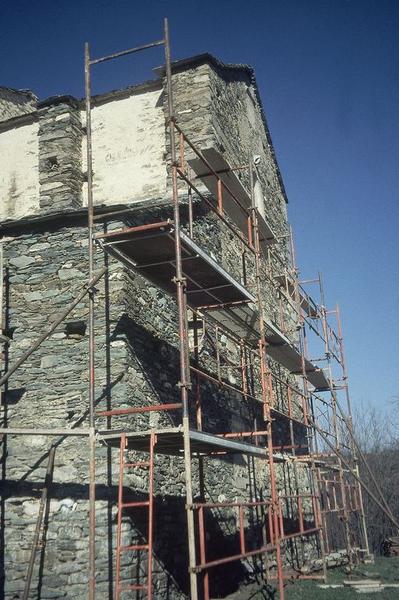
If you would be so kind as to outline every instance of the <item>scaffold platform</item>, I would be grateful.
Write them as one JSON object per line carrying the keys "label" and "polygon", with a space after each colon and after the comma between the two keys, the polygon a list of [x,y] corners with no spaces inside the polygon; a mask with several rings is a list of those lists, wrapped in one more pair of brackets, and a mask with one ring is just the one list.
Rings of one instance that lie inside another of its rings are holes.
{"label": "scaffold platform", "polygon": [[[96,236],[96,240],[101,240],[102,246],[127,266],[136,270],[160,288],[172,295],[176,294],[175,277],[176,273],[175,252],[175,230],[172,220],[135,227],[126,228]],[[186,279],[187,285],[187,303],[192,308],[197,308],[204,305],[223,305],[244,302],[254,302],[255,298],[211,257],[206,253],[189,237],[184,232],[180,233],[183,275]]]}
{"label": "scaffold platform", "polygon": [[[188,236],[181,231],[182,270],[187,282],[187,303],[191,308],[203,310],[214,322],[228,330],[254,347],[258,345],[260,335],[259,328],[259,315],[254,309],[255,297],[238,282]],[[135,269],[150,281],[171,295],[175,295],[175,233],[173,221],[166,221],[121,229],[96,236],[105,248],[119,260],[130,268]],[[271,321],[265,320],[265,333],[268,354],[294,374],[303,374],[302,357],[300,353],[285,335]],[[329,389],[328,381],[323,371],[305,359],[305,370],[308,379],[315,389],[321,391]]]}
{"label": "scaffold platform", "polygon": [[[99,441],[109,446],[115,447],[119,447],[121,434],[126,434],[127,448],[131,450],[148,452],[150,440],[152,434],[156,434],[156,453],[168,455],[183,456],[184,448],[184,435],[183,426],[177,427],[157,430],[135,431],[117,430],[111,431],[107,430],[103,431],[99,430],[97,434]],[[213,454],[243,454],[266,460],[269,458],[267,450],[259,446],[197,430],[189,429],[189,435],[191,452],[192,456],[203,456]],[[273,459],[280,462],[284,460],[282,457],[276,454]]]}
{"label": "scaffold platform", "polygon": [[[257,347],[260,335],[259,328],[259,317],[257,311],[253,309],[251,304],[244,304],[225,308],[222,311],[216,308],[206,312],[213,321],[254,347]],[[267,344],[267,353],[275,360],[281,364],[294,374],[303,375],[303,369],[302,356],[299,351],[281,331],[270,321],[265,319],[265,337]],[[304,364],[307,378],[317,391],[329,390],[329,382],[323,370],[319,368],[306,358]]]}
{"label": "scaffold platform", "polygon": [[276,275],[275,279],[282,288],[287,290],[289,294],[293,301],[296,301],[296,290],[298,290],[298,299],[300,308],[310,317],[314,319],[318,317],[318,312],[317,307],[310,297],[302,291],[298,285],[297,287],[291,278],[290,278],[288,274]]}
{"label": "scaffold platform", "polygon": [[[223,207],[226,213],[246,236],[249,228],[246,217],[243,211],[236,202],[237,199],[245,210],[251,209],[252,203],[251,197],[243,185],[236,172],[229,164],[223,155],[214,148],[202,149],[201,153],[211,167],[226,187],[222,189],[223,199]],[[198,179],[202,182],[216,200],[218,192],[217,187],[218,181],[214,174],[210,172],[203,160],[197,156],[187,161],[195,173]],[[262,214],[257,209],[257,218],[259,230],[259,240],[261,248],[265,251],[268,245],[277,242],[276,237],[270,225]]]}

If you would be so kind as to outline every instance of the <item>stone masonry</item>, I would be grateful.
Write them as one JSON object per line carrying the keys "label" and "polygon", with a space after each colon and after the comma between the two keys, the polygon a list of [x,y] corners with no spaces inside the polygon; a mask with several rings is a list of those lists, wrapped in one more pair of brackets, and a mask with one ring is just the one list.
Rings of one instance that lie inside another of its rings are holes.
{"label": "stone masonry", "polygon": [[[4,213],[0,229],[5,265],[4,328],[12,341],[4,348],[4,370],[14,362],[81,290],[88,277],[84,147],[85,141],[83,101],[60,96],[36,104],[32,93],[8,91],[0,96],[0,144],[4,130],[11,140],[18,116],[30,112],[31,123],[20,124],[19,135],[35,136],[37,173],[30,189],[38,189],[34,198],[16,173],[13,210]],[[38,552],[30,598],[80,600],[87,597],[88,525],[88,449],[84,437],[8,436],[2,438],[1,563],[1,596],[11,600],[21,598],[50,446],[55,445],[55,466],[44,544]],[[180,401],[176,300],[97,248],[94,268],[109,267],[106,276],[98,283],[95,297],[96,381],[95,399],[97,411]],[[257,170],[259,211],[266,215],[279,240],[275,248],[281,264],[288,264],[286,198],[252,69],[244,65],[224,65],[208,54],[173,64],[173,84],[177,122],[198,148],[217,148],[233,166],[245,163],[250,155],[261,156]],[[94,180],[98,194],[108,165],[120,160],[136,175],[143,188],[131,194],[120,176],[108,188],[108,196],[95,204],[98,216],[112,209],[131,208],[129,213],[98,219],[97,232],[160,221],[172,218],[168,139],[165,128],[164,83],[162,75],[153,83],[95,98],[96,105],[103,107],[93,146],[105,157],[95,167]],[[87,297],[10,379],[3,397],[2,422],[7,427],[79,429],[88,425],[88,310]],[[183,462],[179,457],[155,456],[155,485],[154,596],[157,600],[188,599],[187,542]],[[96,576],[98,600],[112,598],[115,576],[115,544],[118,468],[118,450],[98,443],[96,458],[97,502]],[[269,483],[266,465],[262,461],[235,455],[204,460],[207,501],[246,500],[268,495]],[[265,427],[261,404],[209,381],[200,381],[204,429],[212,434]],[[243,282],[242,248],[217,219],[194,198],[194,240],[238,281]],[[213,541],[208,558],[236,552],[237,513],[232,510],[208,512],[207,528]],[[243,586],[262,565],[257,559],[216,569],[212,574],[212,595],[221,598]],[[160,428],[180,424],[180,411],[113,418],[97,417],[96,428],[135,429]],[[307,466],[293,467],[288,459],[277,468],[278,488],[292,494],[299,488],[309,493],[313,486]],[[112,138],[113,127],[123,131],[122,102],[128,102],[151,129],[151,140],[138,130],[136,142],[129,147],[129,130],[118,144]],[[298,567],[320,558],[316,537],[284,547],[286,563]],[[126,544],[143,543],[147,535],[145,511],[126,511],[123,534]],[[149,488],[145,472],[137,468],[126,476],[125,488],[131,499],[145,499]],[[145,574],[145,564],[134,555],[123,556],[123,579],[132,584]],[[215,351],[204,333],[196,361],[209,372],[216,373]],[[277,324],[280,312],[278,292],[264,281],[264,305],[268,315]],[[218,336],[226,362],[237,359],[236,351],[226,335],[215,333],[210,324],[209,333]],[[253,515],[247,517],[248,544],[258,545],[262,534]],[[289,434],[286,420],[276,415],[274,429],[277,443],[284,443]],[[286,382],[296,379],[270,359],[270,365]],[[198,464],[193,460],[194,496],[199,498]],[[287,398],[282,390],[276,399],[276,409],[284,412]],[[246,268],[248,285],[254,285],[253,265],[248,257]],[[182,230],[188,230],[187,203],[182,204]],[[195,389],[190,393],[191,421],[195,423]],[[296,424],[297,437],[306,443],[305,428]],[[286,531],[297,515],[286,512]],[[10,183],[6,179],[0,192],[6,199]],[[248,188],[248,173],[240,171],[243,185]],[[227,381],[234,386],[237,377],[229,370]],[[259,381],[253,376],[253,395],[259,392]],[[158,156],[153,147],[163,147]],[[312,520],[310,506],[306,518]]]}

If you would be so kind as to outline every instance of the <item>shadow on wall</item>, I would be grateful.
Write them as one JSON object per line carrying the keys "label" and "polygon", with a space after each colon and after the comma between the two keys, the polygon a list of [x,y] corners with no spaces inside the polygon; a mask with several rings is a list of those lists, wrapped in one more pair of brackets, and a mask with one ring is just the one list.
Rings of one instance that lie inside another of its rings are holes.
{"label": "shadow on wall", "polygon": [[[131,365],[139,371],[152,391],[151,400],[161,403],[179,402],[179,353],[175,346],[152,335],[148,330],[125,314],[118,323],[111,336],[107,320],[107,341],[125,336],[130,349]],[[187,529],[184,497],[164,494],[155,498],[155,528],[154,553],[167,574],[170,584],[170,599],[173,599],[173,589],[179,588],[184,594],[188,594],[187,549]],[[228,407],[226,403],[229,396],[221,386],[210,382],[201,384],[204,413],[208,430],[217,433],[232,430],[231,412],[242,418],[248,431],[261,410],[259,403],[248,402],[244,405],[239,394],[234,395]],[[207,533],[212,542],[208,547],[207,557],[209,561],[240,553],[237,532],[229,531],[224,520],[207,511],[206,522]],[[211,596],[220,598],[235,591],[249,578],[252,567],[239,562],[235,562],[210,570]],[[108,559],[107,563],[109,586],[109,598],[113,595],[114,561],[112,542],[114,537],[115,521],[112,510],[117,498],[117,489],[108,478],[108,484],[97,484],[97,498],[108,502],[109,509],[107,513]],[[18,481],[4,480],[5,498],[40,498],[41,488],[37,482],[30,482],[25,477]],[[74,499],[88,500],[88,488],[86,484],[54,482],[51,488],[50,497],[56,499]],[[146,533],[146,518],[136,510],[126,514],[135,532],[144,537]],[[115,382],[111,382],[110,359],[108,355],[107,360],[107,383],[98,402],[107,398],[107,405],[111,400],[111,392]],[[258,529],[255,522],[249,524],[246,536],[253,547],[258,547],[260,542]],[[44,546],[40,557],[41,573],[39,588],[46,585],[43,569],[46,550]],[[168,412],[168,417],[174,425],[181,424],[181,411]],[[143,500],[145,495],[129,490],[125,491],[132,499]],[[190,396],[190,405],[195,408],[195,398],[193,392]],[[108,459],[108,470],[111,474],[112,460],[109,452]],[[86,413],[80,417],[80,423],[87,417]],[[230,461],[229,456],[218,460]],[[17,392],[14,401],[19,401]],[[191,416],[194,423],[194,409]],[[131,397],[133,405],[136,398]],[[47,458],[46,453],[41,460]],[[165,376],[160,378],[160,372]]]}
{"label": "shadow on wall", "polygon": [[[187,529],[185,505],[185,498],[176,496],[156,496],[154,510],[155,516],[154,557],[168,577],[170,592],[165,595],[165,600],[174,598],[173,592],[176,588],[184,594],[189,595],[187,543]],[[252,568],[246,569],[242,563],[235,562],[212,569],[210,580],[212,597],[221,598],[236,591],[248,578]],[[219,519],[209,512],[206,518],[207,536],[212,539],[212,544],[207,544],[207,561],[239,553],[239,540],[236,533],[226,533],[219,524]],[[52,500],[72,499],[76,501],[88,499],[88,486],[83,484],[61,483],[54,482],[51,487],[50,494]],[[147,539],[147,513],[145,509],[126,509],[124,514],[131,527],[130,534],[137,544]],[[18,504],[17,498],[21,497],[21,504],[27,497],[39,499],[41,491],[36,482],[26,482],[5,481],[6,497],[11,498]],[[73,543],[73,534],[65,538],[49,540],[41,549],[36,563],[41,565],[37,586],[48,592],[50,588],[46,581],[48,574],[46,570],[46,552],[56,551],[60,543]],[[117,486],[97,485],[97,501],[109,501],[109,517],[116,500],[118,491]],[[109,599],[113,597],[115,555],[111,551],[108,559]],[[138,570],[143,568],[137,557],[128,567],[130,583],[139,583]],[[115,512],[107,524],[107,534],[115,547],[116,525],[116,517]],[[124,494],[131,501],[144,501],[148,496],[125,487]],[[249,526],[245,536],[254,543],[259,537],[259,532],[256,527]]]}
{"label": "shadow on wall", "polygon": [[[157,337],[136,321],[124,314],[118,323],[113,336],[118,338],[125,337],[128,344],[132,366],[139,371],[156,403],[163,404],[180,402],[179,384],[179,354],[178,349],[167,341]],[[196,386],[199,381],[202,412],[203,431],[216,434],[237,431],[252,431],[255,419],[261,429],[265,428],[263,417],[263,407],[261,403],[250,398],[243,401],[243,395],[238,391],[233,391],[216,382],[208,380],[203,377],[198,378],[193,374],[192,381],[192,390],[189,395],[190,421],[192,427],[197,429],[196,420]],[[168,411],[167,415],[172,425],[181,425],[181,411]],[[287,434],[285,429],[278,443],[282,443]],[[214,371],[207,370],[211,376],[215,377],[216,367]],[[190,366],[198,366],[195,361],[191,358]],[[200,368],[206,372],[205,366],[201,363]],[[232,425],[239,424],[238,429]]]}
{"label": "shadow on wall", "polygon": [[[156,403],[163,404],[180,402],[179,387],[179,351],[165,340],[157,337],[136,321],[124,314],[118,323],[112,337],[126,337],[132,362],[143,378],[151,391]],[[240,423],[239,431],[252,431],[256,422],[260,431],[266,428],[263,418],[263,407],[261,403],[248,397],[245,401],[239,391],[235,392],[203,377],[197,378],[194,374],[192,378],[193,390],[189,395],[190,419],[192,427],[196,428],[195,415],[196,397],[195,393],[197,382],[200,384],[203,430],[212,433],[222,433],[237,430],[232,424]],[[307,429],[302,423],[292,422],[280,413],[272,410],[274,419],[273,436],[273,444],[276,448],[291,444],[291,426],[295,443],[299,446],[296,454],[306,454],[308,450]],[[169,411],[162,417],[175,426],[181,424],[181,411]],[[197,368],[196,362],[192,359],[190,365]],[[258,442],[264,444],[266,439],[258,438]],[[210,375],[215,376],[215,372],[208,371]],[[201,365],[201,370],[207,370]]]}

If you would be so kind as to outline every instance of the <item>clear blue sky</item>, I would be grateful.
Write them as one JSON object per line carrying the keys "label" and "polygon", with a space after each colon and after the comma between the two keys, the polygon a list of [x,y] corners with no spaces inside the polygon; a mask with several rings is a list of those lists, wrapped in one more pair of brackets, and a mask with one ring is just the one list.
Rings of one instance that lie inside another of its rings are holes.
{"label": "clear blue sky", "polygon": [[[230,0],[175,1],[101,0],[39,1],[2,1],[1,10],[3,27],[0,42],[0,85],[33,89],[41,98],[64,93],[83,96],[83,42],[88,40],[96,56],[161,37],[162,17],[170,17],[173,58],[180,58],[207,51],[228,62],[245,62],[254,66],[289,199],[289,213],[296,235],[298,257],[304,278],[313,277],[319,269],[323,272],[330,304],[340,303],[342,309],[352,396],[355,403],[366,402],[385,407],[399,391],[398,363],[399,329],[398,247],[399,131],[399,2],[395,0]],[[153,51],[140,64],[133,57],[102,67],[96,76],[96,92],[151,77],[150,68],[162,62],[160,51]]]}

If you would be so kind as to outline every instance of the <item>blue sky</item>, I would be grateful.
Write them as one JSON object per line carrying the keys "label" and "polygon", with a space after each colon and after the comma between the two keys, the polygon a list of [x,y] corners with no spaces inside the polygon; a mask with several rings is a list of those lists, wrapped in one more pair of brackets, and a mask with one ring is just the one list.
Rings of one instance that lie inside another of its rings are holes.
{"label": "blue sky", "polygon": [[[323,271],[327,296],[331,307],[337,302],[341,305],[352,394],[354,404],[369,403],[386,408],[399,393],[398,360],[399,328],[398,245],[399,67],[399,3],[395,0],[212,0],[176,2],[120,0],[20,1],[6,2],[0,3],[3,26],[0,42],[0,85],[32,89],[40,97],[66,93],[83,96],[83,43],[88,40],[95,56],[160,38],[163,15],[170,18],[173,58],[180,58],[207,51],[228,62],[244,62],[254,66],[268,121],[289,198],[289,216],[295,232],[298,260],[304,279]],[[163,62],[160,50],[155,50],[140,58],[131,57],[103,67],[95,75],[95,91],[102,91],[151,77],[151,68]]]}

